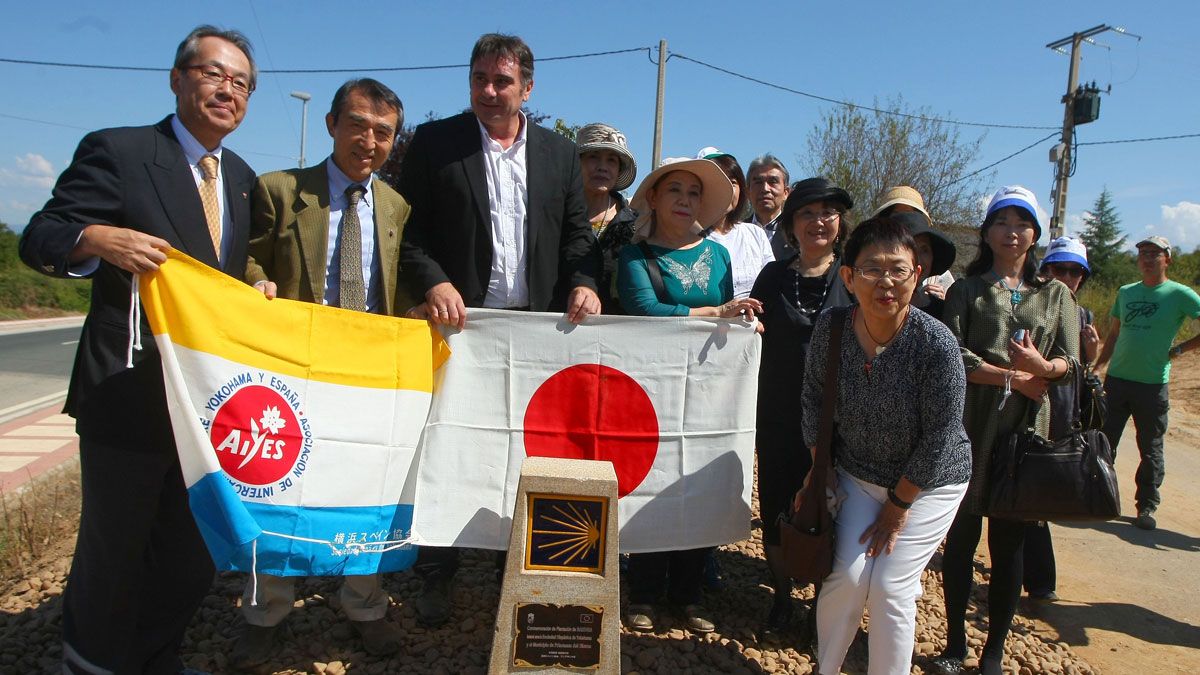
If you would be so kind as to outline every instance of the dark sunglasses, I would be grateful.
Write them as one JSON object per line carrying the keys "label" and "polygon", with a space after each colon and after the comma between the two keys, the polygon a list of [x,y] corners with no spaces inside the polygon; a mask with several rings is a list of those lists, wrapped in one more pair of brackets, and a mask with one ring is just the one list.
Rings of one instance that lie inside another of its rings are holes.
{"label": "dark sunglasses", "polygon": [[1084,275],[1084,270],[1081,266],[1073,265],[1061,265],[1053,264],[1049,266],[1051,273],[1065,276],[1080,277]]}

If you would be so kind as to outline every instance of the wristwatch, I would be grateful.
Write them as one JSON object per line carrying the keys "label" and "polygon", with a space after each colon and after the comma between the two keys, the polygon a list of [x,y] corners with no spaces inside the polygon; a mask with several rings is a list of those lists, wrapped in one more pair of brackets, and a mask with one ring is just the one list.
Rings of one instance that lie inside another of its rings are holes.
{"label": "wristwatch", "polygon": [[903,510],[907,510],[911,508],[913,502],[907,502],[900,499],[893,488],[888,488],[887,495],[890,502],[894,505]]}

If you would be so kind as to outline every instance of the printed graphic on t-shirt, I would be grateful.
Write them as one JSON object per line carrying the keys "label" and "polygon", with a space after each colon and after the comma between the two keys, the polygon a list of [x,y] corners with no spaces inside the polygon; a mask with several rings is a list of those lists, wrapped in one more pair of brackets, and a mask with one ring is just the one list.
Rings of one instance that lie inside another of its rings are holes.
{"label": "printed graphic on t-shirt", "polygon": [[1133,301],[1126,304],[1126,315],[1122,323],[1128,323],[1138,318],[1148,318],[1153,317],[1159,308],[1158,302],[1144,301]]}

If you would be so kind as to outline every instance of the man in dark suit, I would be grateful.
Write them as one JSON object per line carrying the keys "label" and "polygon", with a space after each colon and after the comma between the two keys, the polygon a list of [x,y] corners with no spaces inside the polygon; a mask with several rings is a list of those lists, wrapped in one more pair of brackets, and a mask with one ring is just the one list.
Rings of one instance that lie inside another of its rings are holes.
{"label": "man in dark suit", "polygon": [[[177,652],[188,623],[212,583],[214,567],[189,510],[166,403],[159,354],[151,338],[140,352],[130,349],[131,274],[153,272],[166,258],[164,252],[173,247],[240,279],[246,270],[249,198],[255,174],[243,160],[220,144],[242,121],[257,77],[248,40],[240,33],[200,25],[179,44],[169,81],[177,102],[176,113],[153,126],[106,129],[86,135],[42,211],[33,216],[20,241],[20,256],[30,267],[54,276],[91,276],[92,303],[81,334],[65,410],[76,418],[80,444],[83,501],[77,546],[63,602],[64,671],[78,673],[176,673],[183,668]],[[149,325],[143,319],[141,331],[149,337]]]}
{"label": "man in dark suit", "polygon": [[[411,211],[403,198],[384,182],[371,176],[385,163],[403,121],[403,106],[393,91],[373,78],[347,80],[336,92],[325,123],[334,145],[331,157],[311,168],[278,171],[259,176],[253,195],[250,255],[245,280],[263,289],[267,296],[319,303],[378,314],[395,315],[413,304],[397,297],[398,258],[401,234]],[[247,624],[231,654],[230,665],[246,669],[267,661],[273,651],[280,624],[293,608],[295,578],[259,574],[247,581],[241,609]],[[389,600],[377,574],[344,577],[340,593],[341,606],[372,655],[393,654],[401,645],[400,629],[386,618]]]}
{"label": "man in dark suit", "polygon": [[[471,112],[424,124],[417,129],[403,161],[398,188],[413,208],[401,248],[401,273],[415,295],[425,300],[410,314],[443,324],[465,326],[468,306],[539,311],[566,310],[568,319],[576,323],[601,310],[591,263],[595,240],[587,217],[576,145],[559,135],[528,122],[521,110],[533,88],[533,55],[520,37],[487,33],[476,42],[470,60]],[[415,568],[424,580],[424,591],[416,603],[420,620],[435,626],[449,618],[449,584],[457,565],[456,549],[422,548]]]}

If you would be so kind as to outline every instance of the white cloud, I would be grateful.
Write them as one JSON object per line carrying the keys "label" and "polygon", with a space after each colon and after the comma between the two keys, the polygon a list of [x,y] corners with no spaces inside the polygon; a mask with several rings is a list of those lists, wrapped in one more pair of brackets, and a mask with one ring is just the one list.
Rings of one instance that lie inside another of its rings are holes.
{"label": "white cloud", "polygon": [[1164,236],[1170,241],[1174,250],[1182,252],[1191,252],[1200,247],[1200,204],[1186,201],[1181,201],[1174,205],[1161,205],[1161,222],[1157,224],[1145,224],[1139,227],[1126,228],[1127,238],[1126,242],[1127,250],[1131,252],[1135,250],[1135,244],[1146,237],[1153,235]]}
{"label": "white cloud", "polygon": [[1200,246],[1200,204],[1186,201],[1180,201],[1175,206],[1165,205],[1161,206],[1162,225],[1152,232],[1150,227],[1146,228],[1146,234],[1158,234],[1167,238],[1179,251],[1190,252]]}
{"label": "white cloud", "polygon": [[38,188],[48,191],[52,188],[56,175],[53,165],[44,157],[35,153],[28,153],[23,156],[14,157],[13,165],[0,167],[0,187]]}

